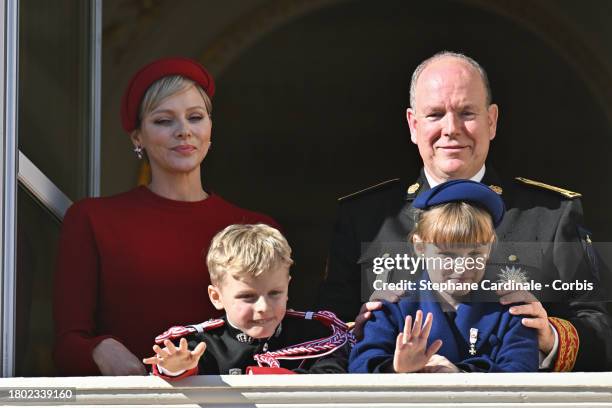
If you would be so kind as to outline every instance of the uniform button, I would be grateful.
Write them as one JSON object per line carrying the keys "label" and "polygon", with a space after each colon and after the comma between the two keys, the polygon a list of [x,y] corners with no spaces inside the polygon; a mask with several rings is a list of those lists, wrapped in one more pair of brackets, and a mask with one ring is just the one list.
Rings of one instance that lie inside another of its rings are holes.
{"label": "uniform button", "polygon": [[509,261],[514,262],[518,260],[518,257],[516,255],[512,254],[513,255],[509,255],[508,258]]}

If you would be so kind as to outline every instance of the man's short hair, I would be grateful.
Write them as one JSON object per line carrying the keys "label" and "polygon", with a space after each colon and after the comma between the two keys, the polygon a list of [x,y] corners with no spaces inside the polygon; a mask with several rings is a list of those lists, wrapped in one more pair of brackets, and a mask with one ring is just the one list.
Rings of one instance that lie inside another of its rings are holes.
{"label": "man's short hair", "polygon": [[238,280],[250,277],[256,277],[279,266],[284,265],[290,266],[293,262],[291,258],[291,249],[286,239],[277,229],[264,224],[237,224],[228,226],[213,237],[206,259],[212,285],[217,285],[221,284],[225,276],[229,274]]}
{"label": "man's short hair", "polygon": [[441,51],[420,63],[414,71],[411,79],[410,92],[410,104],[413,109],[415,108],[416,86],[419,78],[422,72],[430,63],[442,58],[449,57],[458,59],[468,63],[471,67],[475,68],[480,75],[486,92],[486,106],[490,105],[492,102],[492,94],[487,74],[483,67],[476,61],[472,58],[464,54],[450,51]]}

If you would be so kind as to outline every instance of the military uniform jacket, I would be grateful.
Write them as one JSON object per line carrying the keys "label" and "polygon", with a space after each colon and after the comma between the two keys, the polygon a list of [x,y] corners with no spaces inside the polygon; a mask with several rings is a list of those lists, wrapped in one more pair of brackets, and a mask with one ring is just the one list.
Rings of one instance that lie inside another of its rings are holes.
{"label": "military uniform jacket", "polygon": [[[206,349],[199,362],[197,370],[191,370],[176,377],[184,378],[189,375],[224,374],[246,374],[246,367],[259,365],[254,359],[255,355],[285,348],[305,342],[330,336],[332,332],[330,328],[315,320],[297,318],[285,316],[274,335],[267,339],[254,339],[227,323],[226,317],[206,322],[198,326],[204,326],[202,330],[186,335],[181,335],[180,328],[191,328],[199,325],[174,327],[157,338],[171,338],[177,345],[181,337],[185,337],[188,342],[188,346],[191,351],[202,341],[206,343]],[[351,346],[347,343],[332,353],[319,358],[310,358],[291,360],[279,360],[281,367],[298,373],[347,373],[348,355]],[[178,379],[168,375],[162,375],[154,366],[154,373],[169,379]]]}
{"label": "military uniform jacket", "polygon": [[[488,166],[482,182],[499,189],[507,210],[504,219],[496,230],[500,243],[542,243],[537,259],[509,245],[499,245],[501,250],[494,252],[492,262],[502,266],[533,267],[542,271],[548,278],[569,281],[577,279],[609,279],[608,271],[602,270],[587,230],[583,228],[583,215],[580,199],[568,197],[553,191],[514,180],[503,180]],[[372,291],[368,276],[363,275],[364,265],[371,264],[372,257],[384,253],[386,243],[405,242],[414,225],[414,211],[411,203],[419,193],[430,189],[422,170],[418,179],[408,182],[396,179],[340,200],[328,261],[326,277],[321,287],[318,307],[335,311],[342,320],[353,320],[366,297],[361,293],[364,288]],[[595,371],[612,369],[612,320],[603,302],[585,301],[571,291],[554,293],[557,297],[543,304],[548,314],[565,320],[550,320],[560,335],[560,348],[555,371]],[[526,265],[533,261],[539,265]]]}
{"label": "military uniform jacket", "polygon": [[455,314],[446,315],[432,292],[424,291],[395,303],[384,302],[382,310],[375,311],[372,318],[364,325],[364,337],[353,349],[350,355],[349,372],[364,373],[393,372],[393,361],[397,336],[404,328],[406,315],[415,316],[418,309],[422,310],[424,315],[431,312],[433,316],[432,328],[428,340],[428,346],[438,338],[444,342],[437,354],[444,356],[460,369],[467,372],[532,372],[538,369],[538,355],[537,334],[535,330],[522,326],[520,317],[512,316],[508,311],[508,307],[495,303],[460,303]]}

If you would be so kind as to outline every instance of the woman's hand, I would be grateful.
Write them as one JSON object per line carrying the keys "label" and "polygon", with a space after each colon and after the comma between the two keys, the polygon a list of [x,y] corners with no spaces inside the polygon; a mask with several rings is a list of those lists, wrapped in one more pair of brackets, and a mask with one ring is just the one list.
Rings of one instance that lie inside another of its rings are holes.
{"label": "woman's hand", "polygon": [[206,344],[204,342],[200,342],[192,352],[188,348],[188,344],[185,338],[181,338],[178,349],[169,339],[164,341],[165,348],[161,348],[157,345],[152,346],[156,355],[142,360],[145,364],[156,364],[171,372],[177,372],[191,369],[197,366],[200,358],[203,354],[206,348]]}
{"label": "woman's hand", "polygon": [[412,316],[408,315],[406,318],[404,331],[398,335],[396,342],[396,347],[394,355],[393,366],[395,372],[400,373],[416,372],[422,369],[442,345],[442,340],[436,339],[427,349],[427,341],[432,325],[433,315],[428,313],[424,324],[421,327],[422,318],[423,314],[421,310],[417,310],[415,318],[414,325],[412,325]]}
{"label": "woman's hand", "polygon": [[92,353],[92,358],[97,365],[102,375],[115,376],[140,375],[148,375],[145,367],[136,356],[127,349],[123,344],[112,338],[107,338],[98,344],[94,349]]}
{"label": "woman's hand", "polygon": [[456,373],[461,372],[458,367],[445,357],[441,355],[434,354],[420,372],[425,373]]}

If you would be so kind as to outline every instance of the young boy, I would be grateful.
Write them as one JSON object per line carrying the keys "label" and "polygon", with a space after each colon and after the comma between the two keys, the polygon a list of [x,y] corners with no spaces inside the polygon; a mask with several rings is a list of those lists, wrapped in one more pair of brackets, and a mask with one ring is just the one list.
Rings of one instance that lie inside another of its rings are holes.
{"label": "young boy", "polygon": [[[142,361],[152,365],[154,374],[170,379],[178,379],[197,374],[243,374],[249,366],[252,373],[339,373],[346,372],[349,348],[352,338],[346,325],[329,312],[305,312],[285,311],[288,298],[289,269],[292,264],[291,249],[286,240],[278,230],[263,224],[251,225],[232,225],[217,234],[213,239],[206,259],[211,281],[208,290],[209,298],[217,310],[225,310],[225,317],[190,326],[175,326],[156,338],[156,343],[165,345],[163,349],[157,344],[152,347],[156,355]],[[174,343],[179,339],[178,346]]]}
{"label": "young boy", "polygon": [[385,303],[382,310],[375,312],[364,328],[364,339],[353,348],[350,357],[349,372],[392,372],[397,373],[420,372],[518,372],[537,371],[539,361],[536,331],[521,325],[521,316],[513,316],[508,311],[508,306],[502,306],[495,300],[483,303],[487,293],[479,293],[480,299],[474,295],[482,290],[479,284],[484,277],[486,260],[495,240],[495,228],[503,219],[504,207],[502,199],[486,185],[468,180],[454,180],[439,185],[417,197],[412,207],[422,210],[409,239],[426,266],[421,277],[427,289],[414,292],[396,304]]}

